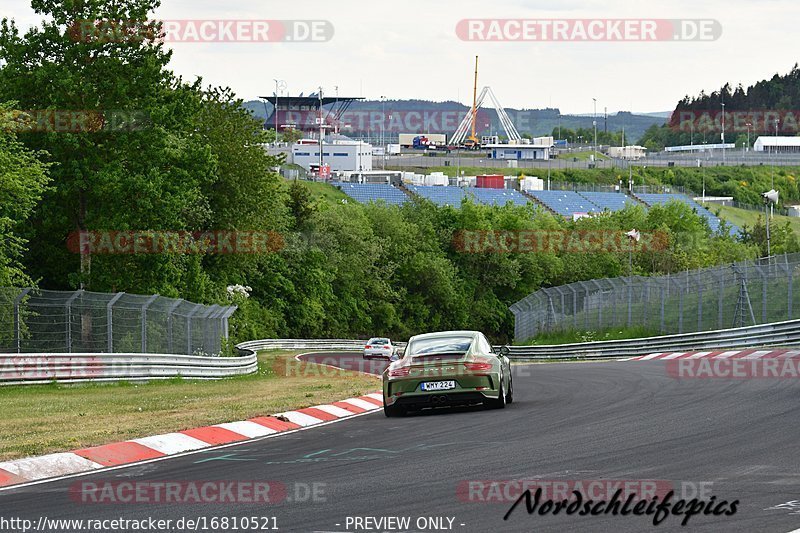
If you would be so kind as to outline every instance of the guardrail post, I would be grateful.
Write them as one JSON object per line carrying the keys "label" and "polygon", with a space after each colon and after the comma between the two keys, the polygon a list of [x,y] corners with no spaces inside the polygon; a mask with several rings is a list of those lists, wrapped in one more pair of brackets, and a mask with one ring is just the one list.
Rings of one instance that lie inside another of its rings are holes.
{"label": "guardrail post", "polygon": [[21,323],[19,309],[19,305],[24,297],[30,292],[31,288],[24,288],[21,292],[15,299],[13,305],[13,311],[14,331],[16,351],[17,353],[21,353]]}
{"label": "guardrail post", "polygon": [[84,292],[82,289],[77,291],[69,298],[65,304],[66,324],[66,340],[67,354],[72,352],[71,320],[71,310],[72,302]]}
{"label": "guardrail post", "polygon": [[107,349],[108,353],[113,353],[113,305],[126,293],[122,292],[118,292],[106,305],[107,322]]}
{"label": "guardrail post", "polygon": [[172,305],[168,308],[167,313],[167,332],[168,352],[172,354],[173,348],[173,311],[185,300],[179,299],[174,301]]}
{"label": "guardrail post", "polygon": [[141,353],[147,353],[147,308],[160,296],[156,294],[151,296],[141,307],[141,312],[140,316],[141,322]]}

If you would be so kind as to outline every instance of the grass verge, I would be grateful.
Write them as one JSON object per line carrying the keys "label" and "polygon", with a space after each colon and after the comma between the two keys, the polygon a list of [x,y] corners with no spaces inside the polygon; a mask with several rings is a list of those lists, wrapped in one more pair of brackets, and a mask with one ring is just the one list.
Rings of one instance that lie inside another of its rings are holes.
{"label": "grass verge", "polygon": [[215,381],[198,381],[177,379],[140,384],[131,383],[0,387],[0,461],[98,445],[206,425],[240,420],[339,400],[379,389],[379,378],[294,361],[295,352],[272,351],[259,353],[259,370],[257,374]]}
{"label": "grass verge", "polygon": [[[746,225],[752,229],[759,219],[763,225],[765,219],[763,211],[754,211],[737,208],[729,206],[720,206],[708,203],[705,206],[713,213],[718,213],[721,218],[741,228]],[[800,233],[800,218],[778,215],[774,215],[770,225],[782,225],[788,222],[793,232]]]}
{"label": "grass verge", "polygon": [[520,345],[552,345],[574,343],[611,340],[618,340],[656,336],[660,334],[659,332],[650,330],[642,327],[634,327],[630,328],[616,328],[600,331],[567,331],[545,332],[538,335],[534,338],[524,342]]}

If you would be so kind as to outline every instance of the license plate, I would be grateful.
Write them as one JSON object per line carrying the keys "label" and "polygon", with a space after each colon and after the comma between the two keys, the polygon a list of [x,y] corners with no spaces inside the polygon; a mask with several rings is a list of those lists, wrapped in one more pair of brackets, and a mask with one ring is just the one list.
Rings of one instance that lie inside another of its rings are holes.
{"label": "license plate", "polygon": [[450,380],[450,381],[425,382],[421,384],[421,390],[426,391],[436,391],[454,389],[456,385],[455,381]]}

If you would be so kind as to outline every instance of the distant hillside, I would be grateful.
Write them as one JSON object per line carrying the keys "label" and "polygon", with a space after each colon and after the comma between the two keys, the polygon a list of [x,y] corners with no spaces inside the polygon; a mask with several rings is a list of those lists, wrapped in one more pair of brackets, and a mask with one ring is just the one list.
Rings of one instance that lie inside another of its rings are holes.
{"label": "distant hillside", "polygon": [[[384,110],[387,117],[386,131],[388,136],[401,133],[453,133],[461,120],[469,111],[469,107],[454,101],[436,102],[421,100],[389,100],[385,102],[367,100],[352,103],[342,121],[350,125],[349,134],[359,136],[379,133]],[[559,124],[563,130],[574,130],[592,127],[592,117],[585,115],[561,115],[559,109],[525,109],[505,108],[507,113],[521,134],[527,133],[534,136],[557,134]],[[597,120],[598,131],[614,132],[625,129],[626,138],[638,140],[651,125],[660,126],[666,121],[664,116],[620,112],[608,115],[607,120],[599,113]],[[478,113],[479,134],[504,133],[494,108],[484,107]],[[272,112],[272,105],[257,100],[244,103],[244,107],[263,120]]]}

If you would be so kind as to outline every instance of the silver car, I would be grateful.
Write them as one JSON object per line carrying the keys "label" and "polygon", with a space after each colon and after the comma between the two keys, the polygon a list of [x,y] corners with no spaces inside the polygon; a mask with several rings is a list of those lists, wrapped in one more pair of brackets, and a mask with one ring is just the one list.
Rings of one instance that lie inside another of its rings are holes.
{"label": "silver car", "polygon": [[380,358],[389,360],[394,352],[394,348],[390,339],[383,337],[376,337],[368,340],[364,348],[363,355],[364,359]]}

